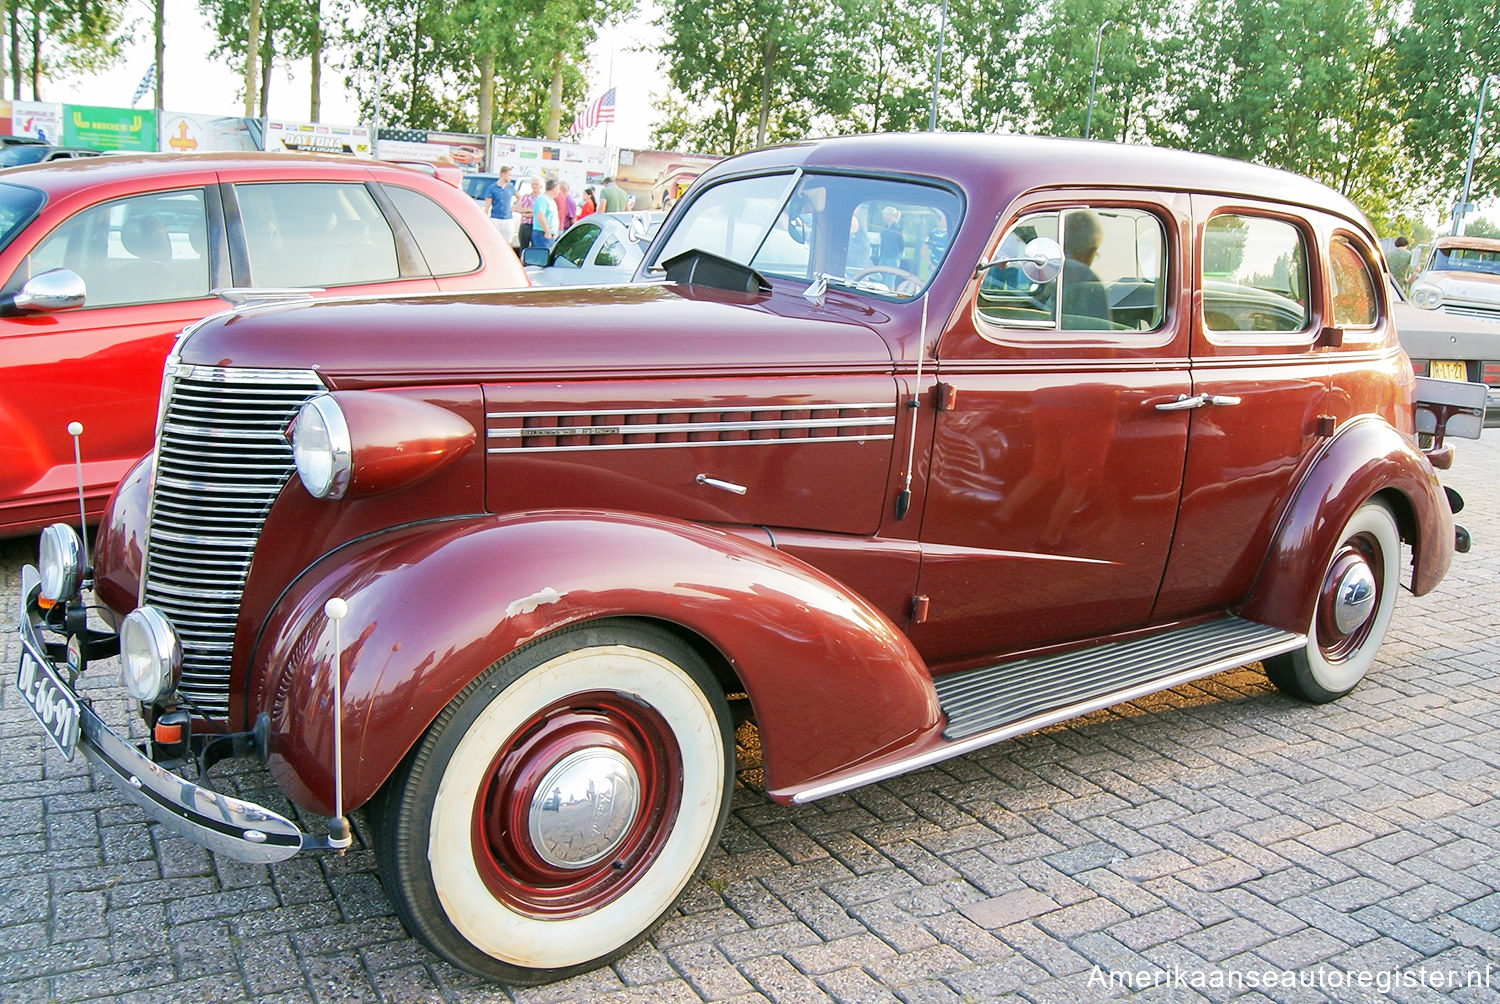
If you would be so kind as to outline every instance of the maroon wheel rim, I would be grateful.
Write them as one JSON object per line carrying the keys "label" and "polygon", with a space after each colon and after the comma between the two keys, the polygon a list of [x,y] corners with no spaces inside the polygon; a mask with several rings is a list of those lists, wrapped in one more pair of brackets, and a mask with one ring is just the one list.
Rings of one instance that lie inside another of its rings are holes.
{"label": "maroon wheel rim", "polygon": [[[571,695],[537,712],[508,740],[491,761],[473,807],[471,844],[478,873],[493,896],[517,912],[558,919],[595,910],[628,891],[656,860],[678,814],[681,802],[681,754],[669,727],[656,711],[627,696],[608,691]],[[549,862],[533,843],[529,826],[532,805],[540,784],[551,769],[571,753],[598,749],[609,750],[630,764],[639,781],[639,804],[635,816],[607,858],[581,867],[561,867]]]}
{"label": "maroon wheel rim", "polygon": [[[1387,585],[1383,573],[1385,567],[1383,550],[1378,540],[1370,534],[1361,533],[1344,542],[1331,562],[1320,593],[1315,629],[1320,653],[1330,663],[1342,662],[1358,652],[1368,639],[1378,617]],[[1358,563],[1368,566],[1375,584],[1375,594],[1370,615],[1351,631],[1343,632],[1336,626],[1335,617],[1339,584],[1347,571]]]}

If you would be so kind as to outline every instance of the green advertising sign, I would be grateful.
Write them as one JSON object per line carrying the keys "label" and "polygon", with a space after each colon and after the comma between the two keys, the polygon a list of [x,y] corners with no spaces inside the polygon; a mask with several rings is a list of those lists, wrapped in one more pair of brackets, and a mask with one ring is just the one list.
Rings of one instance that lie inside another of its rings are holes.
{"label": "green advertising sign", "polygon": [[122,108],[65,105],[63,109],[62,145],[87,147],[102,150],[152,151],[156,150],[156,128],[154,111]]}

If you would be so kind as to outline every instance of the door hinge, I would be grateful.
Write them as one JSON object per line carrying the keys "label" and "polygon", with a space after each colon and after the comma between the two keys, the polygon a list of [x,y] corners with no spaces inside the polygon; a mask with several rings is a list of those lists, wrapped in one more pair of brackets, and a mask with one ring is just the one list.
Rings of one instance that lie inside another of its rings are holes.
{"label": "door hinge", "polygon": [[935,385],[936,406],[938,411],[950,411],[956,409],[957,395],[957,386],[948,383],[940,382]]}
{"label": "door hinge", "polygon": [[912,600],[911,617],[912,622],[916,624],[921,624],[926,622],[928,616],[930,603],[928,595],[915,595]]}

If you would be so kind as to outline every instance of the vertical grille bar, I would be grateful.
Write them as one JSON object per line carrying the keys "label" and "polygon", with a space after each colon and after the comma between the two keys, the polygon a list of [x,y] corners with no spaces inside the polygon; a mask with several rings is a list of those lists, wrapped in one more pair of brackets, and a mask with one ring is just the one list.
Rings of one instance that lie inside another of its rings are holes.
{"label": "vertical grille bar", "polygon": [[166,614],[178,633],[184,651],[180,691],[201,712],[222,716],[228,711],[230,661],[239,607],[256,544],[270,506],[295,469],[291,450],[282,434],[304,400],[326,389],[313,371],[178,366],[165,385],[166,400],[158,442],[143,599]]}

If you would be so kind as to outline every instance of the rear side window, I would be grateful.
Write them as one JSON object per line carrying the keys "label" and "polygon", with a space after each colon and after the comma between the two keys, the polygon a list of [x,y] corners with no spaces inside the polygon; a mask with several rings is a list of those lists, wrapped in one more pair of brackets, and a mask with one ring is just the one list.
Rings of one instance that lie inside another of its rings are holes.
{"label": "rear side window", "polygon": [[1309,326],[1307,251],[1301,230],[1284,220],[1233,214],[1213,216],[1205,226],[1203,245],[1203,319],[1208,330],[1223,332],[1301,332]]}
{"label": "rear side window", "polygon": [[85,308],[197,299],[209,296],[210,281],[204,192],[201,188],[136,196],[92,206],[73,215],[50,232],[25,259],[6,287],[14,290],[29,277],[56,268],[69,268],[83,278],[86,291]]}
{"label": "rear side window", "polygon": [[980,318],[1002,326],[1040,330],[1152,331],[1165,321],[1165,277],[1166,243],[1164,226],[1155,214],[1138,209],[1102,206],[1035,213],[1023,217],[1003,236],[995,257],[1022,257],[1026,243],[1040,236],[1061,242],[1064,254],[1062,275],[1050,282],[1039,283],[1029,279],[1019,264],[995,266],[987,270],[979,288],[978,307]]}
{"label": "rear side window", "polygon": [[570,229],[558,242],[554,249],[551,257],[553,263],[567,263],[575,267],[582,267],[593,243],[600,230],[597,225],[585,224]]}
{"label": "rear side window", "polygon": [[426,195],[411,189],[387,185],[385,190],[413,235],[431,272],[439,276],[462,274],[477,270],[481,263],[480,255],[466,232],[440,205]]}
{"label": "rear side window", "polygon": [[1363,255],[1347,238],[1335,236],[1330,247],[1330,257],[1334,323],[1339,326],[1367,327],[1376,323],[1377,305],[1374,276]]}
{"label": "rear side window", "polygon": [[267,287],[324,287],[386,281],[400,278],[394,235],[370,192],[361,183],[243,183],[235,186],[249,259],[252,283]]}

